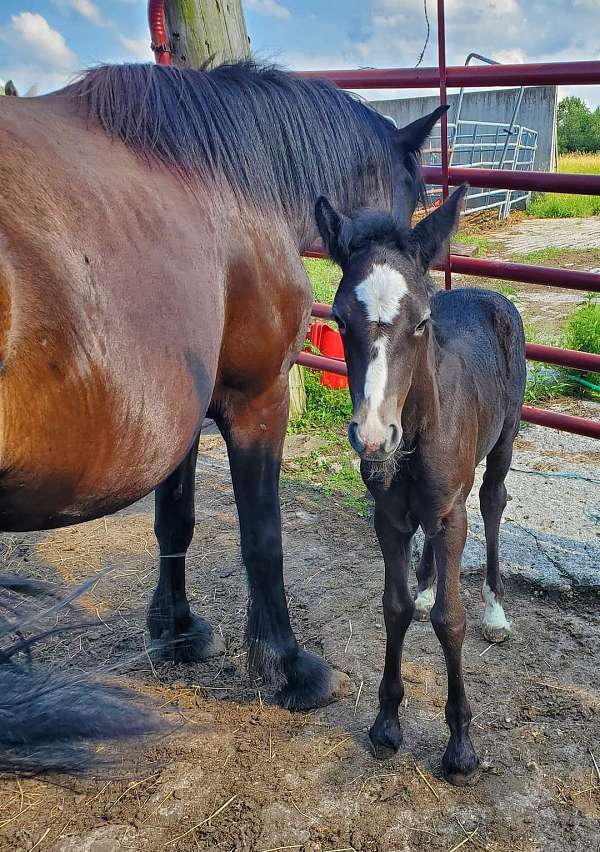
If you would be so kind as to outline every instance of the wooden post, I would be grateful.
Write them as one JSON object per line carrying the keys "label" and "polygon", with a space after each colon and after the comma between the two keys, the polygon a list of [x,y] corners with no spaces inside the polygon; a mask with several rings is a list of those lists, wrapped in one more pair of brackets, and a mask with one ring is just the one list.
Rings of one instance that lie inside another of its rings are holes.
{"label": "wooden post", "polygon": [[249,57],[249,42],[240,0],[166,0],[165,5],[166,26],[170,41],[171,58],[172,64],[188,67],[199,67],[212,57],[218,62]]}
{"label": "wooden post", "polygon": [[[200,67],[213,56],[217,62],[247,58],[250,52],[241,0],[165,0],[165,16],[172,63],[184,67]],[[295,364],[290,371],[290,419],[294,420],[303,415],[306,405],[306,398],[302,368]]]}

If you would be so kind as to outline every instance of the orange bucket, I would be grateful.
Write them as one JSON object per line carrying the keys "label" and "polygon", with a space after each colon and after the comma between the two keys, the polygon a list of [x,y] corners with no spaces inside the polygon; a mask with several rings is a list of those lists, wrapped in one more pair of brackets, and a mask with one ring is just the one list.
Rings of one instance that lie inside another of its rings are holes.
{"label": "orange bucket", "polygon": [[[338,360],[344,360],[344,350],[340,332],[324,324],[320,334],[320,338],[319,349],[324,356]],[[347,377],[324,371],[321,375],[321,383],[325,386],[334,389],[339,389],[348,388],[348,382]]]}
{"label": "orange bucket", "polygon": [[[339,360],[344,360],[344,354],[343,345],[340,333],[325,323],[321,322],[315,322],[310,325],[307,335],[308,341],[324,356]],[[346,377],[325,371],[321,373],[320,382],[325,386],[334,389],[341,389],[348,388],[348,381]]]}

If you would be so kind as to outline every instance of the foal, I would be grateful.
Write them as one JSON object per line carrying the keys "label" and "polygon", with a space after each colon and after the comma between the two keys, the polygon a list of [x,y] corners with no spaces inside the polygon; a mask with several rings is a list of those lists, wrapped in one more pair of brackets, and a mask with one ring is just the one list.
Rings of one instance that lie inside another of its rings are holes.
{"label": "foal", "polygon": [[[375,501],[375,526],[385,563],[384,612],[387,636],[385,667],[379,691],[380,712],[369,734],[378,757],[398,750],[402,737],[397,712],[404,693],[401,671],[402,644],[412,617],[430,618],[444,652],[448,675],[446,714],[451,736],[443,760],[444,775],[455,784],[471,782],[479,762],[469,736],[471,714],[464,688],[461,657],[465,628],[465,613],[459,589],[460,562],[467,534],[466,499],[472,487],[476,465],[486,456],[486,470],[479,496],[487,544],[487,573],[482,595],[485,601],[484,634],[489,641],[503,641],[511,631],[502,606],[503,589],[498,560],[499,525],[506,502],[505,478],[511,461],[513,442],[518,430],[525,383],[525,345],[521,318],[512,303],[497,293],[476,289],[435,292],[427,271],[456,227],[467,186],[462,187],[443,205],[410,230],[397,224],[388,214],[366,211],[349,218],[337,213],[324,197],[317,202],[316,215],[320,233],[331,257],[342,267],[343,276],[332,308],[342,336],[354,409],[348,438],[361,459],[361,474]],[[413,601],[408,584],[412,538],[419,525],[424,529],[425,542],[419,567],[417,598]],[[437,592],[433,590],[437,570]]]}

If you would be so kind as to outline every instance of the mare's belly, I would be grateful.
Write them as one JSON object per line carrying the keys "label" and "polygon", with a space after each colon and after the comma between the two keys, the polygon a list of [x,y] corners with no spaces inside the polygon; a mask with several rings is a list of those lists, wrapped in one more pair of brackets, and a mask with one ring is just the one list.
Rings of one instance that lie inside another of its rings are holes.
{"label": "mare's belly", "polygon": [[20,370],[15,362],[0,375],[0,405],[2,409],[2,445],[0,451],[0,529],[10,531],[52,528],[80,522],[113,512],[134,502],[154,489],[182,461],[196,436],[209,404],[214,378],[198,356],[174,362],[139,364],[122,383],[113,373],[94,368],[83,374],[35,371],[38,379],[32,382],[31,371]]}

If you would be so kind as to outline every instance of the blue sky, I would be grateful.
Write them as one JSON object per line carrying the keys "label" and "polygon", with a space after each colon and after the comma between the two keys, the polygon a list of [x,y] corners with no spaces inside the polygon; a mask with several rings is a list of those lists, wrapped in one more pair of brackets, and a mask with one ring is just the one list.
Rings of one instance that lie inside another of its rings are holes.
{"label": "blue sky", "polygon": [[[297,69],[404,66],[414,66],[423,45],[426,30],[422,0],[242,0],[252,47],[257,55]],[[44,92],[60,86],[82,68],[100,62],[150,59],[145,0],[0,0],[0,80],[12,78],[23,93],[34,83]],[[505,62],[544,61],[600,58],[598,31],[600,0],[446,0],[448,56],[449,64],[462,64],[468,52],[476,51]],[[423,64],[436,65],[435,0],[427,0],[432,29],[431,38]],[[600,104],[600,87],[581,87],[560,92],[580,94],[593,106]]]}

